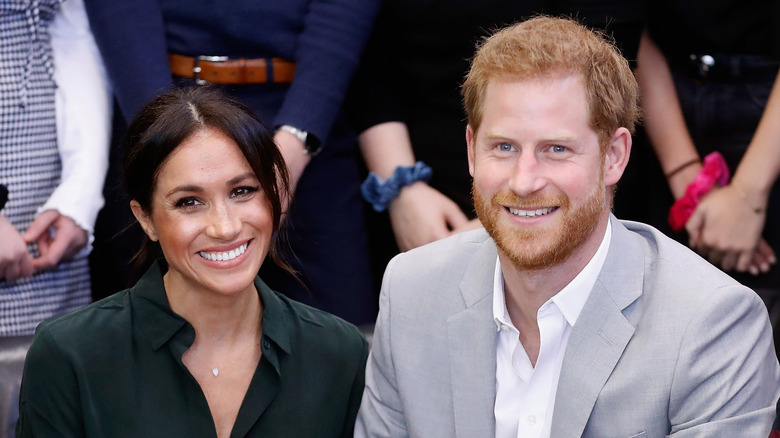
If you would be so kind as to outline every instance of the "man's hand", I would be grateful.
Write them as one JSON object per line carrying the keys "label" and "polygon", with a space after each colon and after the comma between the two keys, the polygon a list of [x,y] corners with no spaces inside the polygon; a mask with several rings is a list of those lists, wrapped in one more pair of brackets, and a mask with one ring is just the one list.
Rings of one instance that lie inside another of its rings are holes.
{"label": "man's hand", "polygon": [[4,280],[12,283],[21,277],[29,277],[33,275],[34,270],[32,257],[23,238],[6,217],[0,214],[0,240],[3,244],[0,244],[0,280]]}
{"label": "man's hand", "polygon": [[[81,228],[70,218],[61,214],[55,210],[46,210],[37,217],[24,234],[23,238],[27,243],[37,242],[40,256],[32,260],[33,266],[36,270],[43,270],[51,268],[64,261],[72,260],[81,249],[85,247],[88,242],[88,233]],[[54,235],[50,232],[50,228],[54,228]]]}
{"label": "man's hand", "polygon": [[399,195],[389,206],[389,214],[396,241],[401,251],[406,251],[448,236],[457,228],[463,226],[468,223],[468,219],[455,202],[423,182],[418,182],[402,188]]}
{"label": "man's hand", "polygon": [[690,237],[690,245],[713,263],[725,270],[735,270],[741,272],[749,271],[755,274],[768,271],[775,258],[772,248],[761,238],[766,216],[765,212],[757,214],[751,206],[766,205],[765,200],[745,198],[738,187],[731,185],[714,189],[703,198],[686,225],[686,229]]}

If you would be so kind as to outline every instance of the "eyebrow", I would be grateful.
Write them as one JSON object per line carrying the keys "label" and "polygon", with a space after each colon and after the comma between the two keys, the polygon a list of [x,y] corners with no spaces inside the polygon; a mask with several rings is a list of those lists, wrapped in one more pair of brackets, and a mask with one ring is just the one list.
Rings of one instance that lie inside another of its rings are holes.
{"label": "eyebrow", "polygon": [[[546,142],[572,141],[576,140],[576,137],[572,135],[561,133],[563,134],[557,135],[553,135],[545,136],[534,141],[539,142],[548,143]],[[507,140],[514,141],[512,136],[508,135],[498,132],[489,132],[484,136],[489,140]]]}
{"label": "eyebrow", "polygon": [[[204,191],[203,187],[196,185],[189,184],[185,185],[178,186],[169,191],[165,196],[168,197],[180,192],[194,192],[198,193]],[[236,185],[237,184],[248,179],[256,179],[255,173],[250,172],[246,172],[228,180],[225,185],[228,186]]]}
{"label": "eyebrow", "polygon": [[241,174],[229,180],[226,185],[233,185],[241,182],[247,179],[257,179],[255,174],[252,172],[247,172],[243,174]]}

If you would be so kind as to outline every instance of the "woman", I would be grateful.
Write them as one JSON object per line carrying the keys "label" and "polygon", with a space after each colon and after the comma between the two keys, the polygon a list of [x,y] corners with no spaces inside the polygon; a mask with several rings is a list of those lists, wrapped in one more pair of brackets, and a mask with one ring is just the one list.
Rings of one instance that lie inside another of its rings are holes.
{"label": "woman", "polygon": [[[263,265],[261,274],[268,285],[294,299],[340,316],[357,325],[373,324],[377,310],[377,296],[373,294],[366,233],[359,189],[360,179],[355,138],[341,114],[342,102],[379,8],[381,0],[241,0],[229,1],[151,0],[85,0],[91,24],[108,72],[120,114],[118,119],[133,117],[145,102],[176,83],[212,82],[246,104],[275,132],[275,140],[285,158],[295,195],[285,220],[297,231],[290,238],[286,260],[298,271],[300,280],[269,262]],[[127,223],[126,202],[109,196],[98,220],[95,249],[89,260],[93,273],[93,295],[102,297],[132,284],[124,264],[137,245],[129,239],[117,239],[112,236]],[[107,190],[111,190],[119,172],[109,167]],[[125,122],[117,119],[115,133],[121,131]]]}
{"label": "woman", "polygon": [[362,392],[367,345],[355,327],[335,317],[293,301],[269,289],[255,274],[268,253],[279,264],[273,247],[281,216],[281,200],[288,187],[284,163],[273,139],[246,107],[213,90],[199,88],[175,91],[157,98],[140,113],[129,128],[124,170],[132,211],[148,237],[140,254],[140,263],[157,249],[162,255],[133,287],[69,315],[41,324],[27,356],[21,391],[17,437],[201,437],[350,436]]}

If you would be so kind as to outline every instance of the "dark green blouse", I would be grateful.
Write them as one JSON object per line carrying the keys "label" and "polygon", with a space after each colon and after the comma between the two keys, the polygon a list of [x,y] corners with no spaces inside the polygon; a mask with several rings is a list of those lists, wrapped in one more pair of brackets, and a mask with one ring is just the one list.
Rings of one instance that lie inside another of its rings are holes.
{"label": "dark green blouse", "polygon": [[[20,397],[20,415],[16,437],[102,437],[107,438],[138,437],[217,437],[206,399],[199,385],[182,363],[182,355],[192,344],[195,334],[191,325],[171,310],[163,286],[161,265],[158,261],[135,286],[70,314],[40,324],[26,359]],[[368,350],[367,343],[355,327],[331,315],[291,300],[271,290],[258,278],[255,282],[264,306],[263,319],[262,357],[240,408],[231,437],[351,437],[364,383],[364,371]]]}

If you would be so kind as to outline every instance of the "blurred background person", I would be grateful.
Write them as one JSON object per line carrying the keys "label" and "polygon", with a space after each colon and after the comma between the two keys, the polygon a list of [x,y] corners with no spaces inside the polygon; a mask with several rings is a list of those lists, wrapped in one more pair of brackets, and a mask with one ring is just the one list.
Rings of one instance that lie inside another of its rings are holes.
{"label": "blurred background person", "polygon": [[103,202],[100,190],[106,170],[108,149],[109,91],[101,61],[88,27],[81,0],[69,0],[61,5],[57,1],[19,8],[17,3],[2,3],[7,9],[0,22],[4,34],[0,46],[1,86],[2,111],[0,119],[0,181],[8,190],[8,199],[0,215],[0,228],[3,244],[0,248],[0,335],[31,334],[43,318],[87,304],[89,297],[88,243],[97,213]]}
{"label": "blurred background person", "polygon": [[133,287],[79,311],[44,323],[36,334],[24,367],[17,437],[282,437],[350,437],[363,388],[367,343],[355,327],[331,315],[296,302],[270,289],[256,274],[267,256],[284,269],[291,269],[277,256],[276,244],[288,182],[285,164],[272,136],[246,107],[215,91],[200,87],[160,96],[141,112],[128,131],[124,176],[131,209],[146,234],[137,262],[152,265]]}
{"label": "blurred background person", "polygon": [[[634,219],[648,222],[689,245],[716,265],[761,295],[773,314],[773,323],[780,317],[774,309],[780,289],[780,272],[774,264],[780,245],[780,191],[776,182],[780,169],[780,92],[777,79],[780,62],[780,2],[764,0],[735,1],[731,0],[681,2],[663,1],[648,2],[647,30],[643,35],[639,53],[637,73],[642,92],[646,131],[658,160],[646,159],[643,178],[646,182],[644,193],[633,192],[634,196],[644,196],[648,208]],[[716,187],[704,196],[680,233],[675,233],[666,222],[674,199],[681,199],[702,169],[702,160],[715,151],[724,156],[732,178],[724,188]]]}
{"label": "blurred background person", "polygon": [[0,183],[8,197],[0,196],[0,367],[5,378],[0,381],[0,433],[4,434],[6,425],[13,425],[23,358],[35,328],[45,318],[76,309],[90,303],[90,273],[87,259],[96,216],[103,203],[101,190],[107,169],[111,111],[109,86],[99,53],[91,34],[82,0],[5,0],[0,3]]}
{"label": "blurred background person", "polygon": [[[290,225],[290,251],[285,255],[309,289],[292,276],[268,262],[263,268],[263,278],[273,287],[294,298],[336,314],[356,324],[373,323],[376,313],[376,299],[372,294],[364,221],[359,189],[360,178],[355,138],[340,113],[343,98],[379,9],[379,0],[296,0],[281,2],[270,0],[243,0],[229,3],[170,0],[87,0],[87,9],[115,91],[119,112],[116,133],[150,98],[175,84],[214,83],[249,105],[260,118],[276,131],[275,138],[287,163],[295,195],[286,218]],[[106,191],[109,203],[98,218],[97,241],[91,260],[93,272],[100,273],[93,288],[97,297],[126,287],[131,277],[127,263],[139,239],[140,229],[119,238],[113,238],[130,220],[117,185],[117,159],[113,159]]]}

